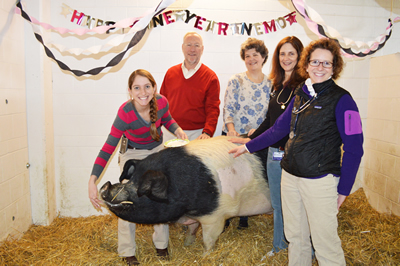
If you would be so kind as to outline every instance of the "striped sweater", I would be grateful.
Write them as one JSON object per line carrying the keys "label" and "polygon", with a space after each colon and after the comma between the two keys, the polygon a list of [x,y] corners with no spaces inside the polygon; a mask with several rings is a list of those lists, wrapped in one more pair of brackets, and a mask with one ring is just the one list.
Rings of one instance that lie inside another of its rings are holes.
{"label": "striped sweater", "polygon": [[169,112],[169,105],[167,100],[164,96],[157,94],[158,114],[157,112],[158,119],[156,122],[157,130],[160,136],[160,141],[155,141],[150,134],[150,129],[151,123],[144,120],[142,118],[139,114],[130,100],[121,105],[118,111],[117,115],[111,128],[111,131],[105,143],[99,153],[92,170],[92,175],[100,176],[123,135],[127,137],[129,141],[129,145],[136,148],[149,150],[154,148],[163,143],[161,127],[163,124],[172,134],[179,127],[175,121],[174,121]]}

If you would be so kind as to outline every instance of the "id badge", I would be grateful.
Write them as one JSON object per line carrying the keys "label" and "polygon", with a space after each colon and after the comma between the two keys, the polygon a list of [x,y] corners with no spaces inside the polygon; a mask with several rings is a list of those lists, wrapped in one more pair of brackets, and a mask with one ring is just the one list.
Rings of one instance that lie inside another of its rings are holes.
{"label": "id badge", "polygon": [[281,161],[284,153],[284,151],[280,151],[278,152],[273,152],[273,160],[276,161]]}
{"label": "id badge", "polygon": [[128,145],[128,139],[123,135],[121,140],[120,149],[120,154],[124,154],[126,152]]}

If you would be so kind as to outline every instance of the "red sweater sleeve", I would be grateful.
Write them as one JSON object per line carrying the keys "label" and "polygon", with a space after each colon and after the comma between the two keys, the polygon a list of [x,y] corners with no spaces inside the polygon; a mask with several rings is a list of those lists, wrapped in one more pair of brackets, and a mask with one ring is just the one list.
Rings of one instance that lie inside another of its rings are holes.
{"label": "red sweater sleeve", "polygon": [[206,120],[205,125],[203,131],[207,133],[212,137],[215,132],[218,121],[218,118],[220,113],[219,104],[220,106],[220,101],[219,97],[220,93],[220,86],[218,78],[215,72],[210,81],[207,88],[206,97],[205,107],[206,113]]}

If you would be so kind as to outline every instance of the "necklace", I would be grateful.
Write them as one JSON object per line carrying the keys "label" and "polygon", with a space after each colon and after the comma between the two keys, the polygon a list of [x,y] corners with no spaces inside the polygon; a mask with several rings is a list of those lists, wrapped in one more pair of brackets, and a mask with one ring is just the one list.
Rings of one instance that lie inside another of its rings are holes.
{"label": "necklace", "polygon": [[285,105],[288,103],[292,95],[294,90],[291,90],[291,92],[289,96],[285,102],[279,102],[279,98],[282,92],[286,87],[284,87],[279,93],[276,99],[277,103],[281,105],[281,109],[285,109],[286,107]]}

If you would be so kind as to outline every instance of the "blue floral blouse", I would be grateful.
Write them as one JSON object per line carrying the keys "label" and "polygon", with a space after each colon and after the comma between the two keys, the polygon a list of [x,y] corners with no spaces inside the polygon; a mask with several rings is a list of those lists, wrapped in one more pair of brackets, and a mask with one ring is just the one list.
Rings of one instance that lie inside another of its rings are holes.
{"label": "blue floral blouse", "polygon": [[226,134],[228,131],[226,125],[228,123],[233,123],[236,131],[240,134],[248,133],[252,128],[256,129],[263,121],[265,119],[268,108],[270,97],[271,81],[264,74],[264,80],[260,83],[254,83],[247,77],[246,72],[243,73],[235,74],[230,79],[225,93],[223,115],[224,123],[223,130]]}

